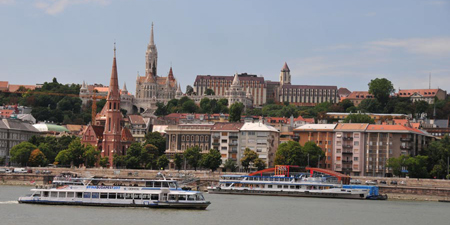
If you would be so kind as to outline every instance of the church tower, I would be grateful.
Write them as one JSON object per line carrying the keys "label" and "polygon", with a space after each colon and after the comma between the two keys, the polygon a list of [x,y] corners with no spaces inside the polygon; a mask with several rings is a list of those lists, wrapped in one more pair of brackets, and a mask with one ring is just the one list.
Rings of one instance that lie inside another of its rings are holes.
{"label": "church tower", "polygon": [[122,117],[120,109],[120,94],[119,89],[117,68],[116,61],[116,50],[114,46],[114,55],[111,75],[109,88],[105,106],[106,108],[106,118],[104,130],[103,135],[103,148],[101,153],[102,157],[109,157],[110,166],[113,166],[113,155],[116,154],[120,155],[124,154],[121,148],[121,133],[122,129],[121,124]]}
{"label": "church tower", "polygon": [[291,79],[290,70],[286,62],[285,63],[282,69],[281,68],[280,77],[280,85],[283,86],[285,84],[291,84]]}
{"label": "church tower", "polygon": [[156,46],[154,42],[153,26],[153,22],[152,24],[150,40],[150,42],[147,47],[146,54],[146,72],[145,76],[148,77],[148,76],[152,76],[152,78],[157,76],[157,61],[158,55]]}

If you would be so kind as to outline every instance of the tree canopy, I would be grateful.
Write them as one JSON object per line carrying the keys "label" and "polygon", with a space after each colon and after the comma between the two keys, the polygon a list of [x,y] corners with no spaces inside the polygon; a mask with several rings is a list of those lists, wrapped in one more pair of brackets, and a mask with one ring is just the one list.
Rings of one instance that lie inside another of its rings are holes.
{"label": "tree canopy", "polygon": [[30,158],[31,152],[37,148],[36,146],[28,142],[23,142],[15,146],[10,150],[11,160],[13,162],[19,163],[22,166],[26,166]]}
{"label": "tree canopy", "polygon": [[369,89],[369,93],[373,95],[383,106],[388,102],[389,98],[394,92],[395,90],[393,85],[390,81],[385,78],[377,78],[372,80],[371,80],[369,84],[368,83]]}
{"label": "tree canopy", "polygon": [[202,158],[201,151],[199,147],[198,146],[194,146],[194,147],[187,148],[184,153],[184,157],[189,165],[192,167],[196,170],[200,165],[200,161]]}
{"label": "tree canopy", "polygon": [[244,110],[245,107],[244,106],[241,102],[234,102],[230,107],[229,122],[236,122],[241,121],[241,114]]}
{"label": "tree canopy", "polygon": [[346,117],[343,122],[346,123],[366,123],[373,124],[376,122],[370,116],[366,114],[362,114],[358,113],[359,114],[351,114]]}

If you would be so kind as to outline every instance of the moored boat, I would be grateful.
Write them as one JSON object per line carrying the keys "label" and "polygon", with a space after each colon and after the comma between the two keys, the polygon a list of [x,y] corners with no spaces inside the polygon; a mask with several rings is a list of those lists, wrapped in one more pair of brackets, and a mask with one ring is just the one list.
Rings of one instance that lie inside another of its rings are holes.
{"label": "moored boat", "polygon": [[96,178],[80,178],[67,177],[63,178],[55,179],[51,186],[41,186],[31,189],[33,194],[19,198],[18,203],[62,205],[104,206],[117,207],[142,207],[165,208],[202,209],[206,209],[211,203],[205,200],[201,192],[184,190],[179,188],[176,181],[163,179],[159,180],[112,179]]}
{"label": "moored boat", "polygon": [[295,197],[311,197],[334,198],[359,199],[366,199],[369,194],[369,190],[365,189],[352,189],[343,187],[343,182],[350,180],[347,176],[330,171],[328,174],[327,170],[315,168],[306,168],[310,172],[292,172],[297,167],[289,166],[276,166],[275,168],[267,169],[263,171],[259,171],[248,175],[223,175],[220,180],[217,186],[208,188],[208,192],[212,194],[231,194],[254,195],[292,196]]}

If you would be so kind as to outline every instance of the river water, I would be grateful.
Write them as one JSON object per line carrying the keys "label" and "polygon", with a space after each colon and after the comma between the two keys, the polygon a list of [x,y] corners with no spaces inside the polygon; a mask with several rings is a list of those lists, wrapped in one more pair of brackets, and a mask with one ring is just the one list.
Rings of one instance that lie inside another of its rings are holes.
{"label": "river water", "polygon": [[45,224],[84,225],[89,224],[102,225],[125,224],[129,225],[136,224],[165,224],[169,225],[176,224],[184,225],[195,224],[240,224],[257,225],[268,224],[272,225],[285,224],[297,224],[301,225],[316,224],[328,225],[343,224],[381,225],[388,224],[403,225],[424,224],[450,224],[450,203],[405,201],[375,201],[309,198],[302,198],[267,196],[210,195],[205,193],[205,198],[213,203],[204,211],[165,209],[92,207],[83,206],[57,206],[18,204],[16,200],[20,196],[30,193],[30,187],[18,186],[0,186],[0,225],[25,224]]}

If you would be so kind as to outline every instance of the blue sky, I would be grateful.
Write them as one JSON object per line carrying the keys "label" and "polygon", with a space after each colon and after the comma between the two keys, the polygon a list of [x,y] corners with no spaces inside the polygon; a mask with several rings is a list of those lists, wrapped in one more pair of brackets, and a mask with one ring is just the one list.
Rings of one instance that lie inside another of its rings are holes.
{"label": "blue sky", "polygon": [[6,80],[14,84],[32,84],[51,80],[54,76],[62,83],[109,83],[113,52],[113,42],[117,41],[117,55],[120,86],[125,80],[129,91],[134,92],[137,70],[143,76],[145,68],[145,52],[149,39],[151,23],[155,23],[155,40],[158,50],[158,72],[160,76],[166,76],[172,63],[175,76],[184,87],[193,84],[196,74],[231,75],[236,72],[245,72],[262,75],[269,80],[278,80],[279,72],[286,60],[291,70],[292,84],[335,85],[353,90],[366,90],[369,80],[379,77],[386,77],[392,81],[396,89],[428,88],[428,73],[432,74],[432,86],[450,90],[450,0],[411,0],[343,1],[330,0],[306,1],[220,0],[214,1],[178,0],[0,0],[0,80]]}

